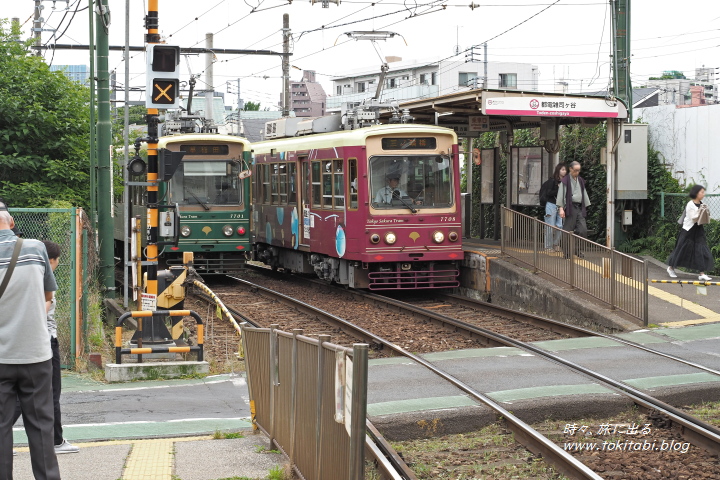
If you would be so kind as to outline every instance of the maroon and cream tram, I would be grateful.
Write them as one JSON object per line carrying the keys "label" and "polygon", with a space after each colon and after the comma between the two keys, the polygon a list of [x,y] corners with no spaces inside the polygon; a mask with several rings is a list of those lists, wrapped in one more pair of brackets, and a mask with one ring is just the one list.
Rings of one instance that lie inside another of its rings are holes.
{"label": "maroon and cream tram", "polygon": [[[269,140],[253,144],[253,231],[254,235],[253,258],[269,265],[301,273],[315,273],[321,278],[351,287],[384,290],[444,288],[458,286],[459,264],[463,257],[462,244],[459,170],[457,136],[452,130],[434,126],[407,124],[392,124]],[[284,125],[272,125],[280,131]]]}

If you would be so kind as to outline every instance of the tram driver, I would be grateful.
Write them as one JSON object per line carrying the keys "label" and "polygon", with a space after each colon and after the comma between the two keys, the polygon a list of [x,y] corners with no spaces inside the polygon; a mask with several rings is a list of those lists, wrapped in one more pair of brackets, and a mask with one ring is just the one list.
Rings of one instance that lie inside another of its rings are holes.
{"label": "tram driver", "polygon": [[386,175],[387,185],[379,189],[375,198],[375,203],[381,205],[388,205],[392,204],[392,198],[407,197],[407,193],[404,191],[397,188],[400,181],[400,173],[390,173]]}

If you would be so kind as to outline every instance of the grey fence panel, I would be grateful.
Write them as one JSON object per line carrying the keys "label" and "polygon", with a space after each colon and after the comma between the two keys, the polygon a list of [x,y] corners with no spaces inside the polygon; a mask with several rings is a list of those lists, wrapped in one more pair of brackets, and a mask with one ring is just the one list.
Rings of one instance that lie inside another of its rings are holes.
{"label": "grey fence panel", "polygon": [[321,420],[320,455],[322,467],[320,480],[335,480],[347,477],[350,463],[350,438],[344,425],[335,421],[335,351],[324,344],[324,354],[329,361],[325,361],[323,376],[326,380],[322,398],[323,412]]}
{"label": "grey fence panel", "polygon": [[503,207],[501,248],[503,253],[590,295],[614,308],[621,310],[641,320],[647,325],[648,317],[647,297],[648,293],[647,274],[647,267],[644,261],[614,250],[576,235],[548,225],[537,219]]}
{"label": "grey fence panel", "polygon": [[[329,336],[321,336],[320,341],[302,336],[298,330],[292,334],[273,329],[254,328],[242,325],[249,390],[255,413],[254,421],[289,458],[297,474],[308,480],[336,480],[340,479],[363,480],[365,441],[358,442],[354,457],[351,450],[351,438],[343,422],[336,421],[336,352],[352,357],[354,351],[328,342]],[[360,437],[365,438],[364,407],[353,411],[354,425],[361,425]],[[367,345],[354,347],[359,352],[360,371],[367,371]],[[366,380],[352,395],[354,404],[366,397],[367,385]],[[351,471],[351,458],[360,458],[360,467]],[[355,380],[362,383],[364,376],[360,375]],[[341,384],[340,391],[345,399]]]}
{"label": "grey fence panel", "polygon": [[[661,216],[673,220],[679,219],[690,199],[686,193],[671,193],[661,192]],[[720,194],[706,193],[702,203],[708,205],[712,219],[720,219]]]}
{"label": "grey fence panel", "polygon": [[314,344],[308,343],[312,339],[303,339],[298,341],[297,349],[296,392],[294,432],[294,442],[293,459],[298,468],[306,478],[312,479],[316,478],[316,453],[315,444],[317,416],[318,358],[317,339]]}
{"label": "grey fence panel", "polygon": [[[257,409],[256,405],[270,405],[270,360],[269,329],[246,329],[243,333],[246,366],[248,381],[252,395],[251,401],[256,414],[256,423],[268,433],[271,423],[271,417],[269,408],[265,408]],[[252,355],[247,354],[252,351]]]}

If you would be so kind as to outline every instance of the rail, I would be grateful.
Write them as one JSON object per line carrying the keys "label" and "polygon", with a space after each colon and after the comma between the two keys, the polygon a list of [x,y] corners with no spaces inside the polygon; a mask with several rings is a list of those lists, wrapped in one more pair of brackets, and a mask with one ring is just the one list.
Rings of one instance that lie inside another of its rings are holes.
{"label": "rail", "polygon": [[[365,447],[366,454],[372,457],[378,470],[382,474],[381,478],[389,480],[418,480],[414,473],[374,426],[370,420],[366,420],[367,433]],[[224,314],[229,317],[233,325],[242,330],[241,326],[236,322],[240,321],[244,327],[250,326],[260,328],[262,327],[236,309],[226,306],[218,296],[204,284],[196,281],[195,286],[200,287],[201,292],[194,293],[206,301],[219,305]],[[258,424],[255,420],[257,412],[256,402],[253,398],[251,402],[251,413],[253,417],[253,427],[258,429]],[[318,475],[321,470],[316,468]]]}
{"label": "rail", "polygon": [[535,218],[503,207],[501,216],[502,222],[501,249],[503,253],[585,293],[608,305],[612,309],[617,309],[641,320],[646,327],[648,323],[648,278],[646,262],[545,223]]}
{"label": "rail", "polygon": [[[524,445],[532,452],[540,454],[557,468],[561,472],[572,478],[598,480],[602,478],[578,460],[524,422],[487,395],[477,391],[468,384],[449,374],[430,362],[375,334],[339,317],[278,292],[251,282],[230,276],[235,280],[263,294],[264,293],[284,303],[295,306],[298,310],[317,316],[324,321],[341,328],[357,338],[361,338],[371,344],[385,347],[397,354],[408,358],[428,369],[466,393],[472,398],[491,408],[513,433],[518,442]],[[261,394],[269,398],[269,393],[266,387]],[[448,318],[448,324],[456,324],[454,320]],[[367,294],[372,297],[385,298],[375,294]],[[248,341],[247,330],[243,340]],[[269,369],[269,365],[261,368]],[[269,419],[263,419],[267,423]]]}
{"label": "rail", "polygon": [[[203,361],[204,327],[202,319],[196,312],[189,310],[158,310],[154,311],[136,311],[126,312],[117,319],[115,330],[115,349],[116,363],[121,364],[123,354],[133,354],[138,355],[138,361],[141,363],[143,354],[161,353],[183,353],[196,352],[198,357],[198,361]],[[142,347],[142,342],[143,318],[153,317],[154,316],[160,316],[181,317],[190,316],[196,320],[197,324],[197,346],[191,346],[187,345]],[[137,319],[138,345],[136,348],[122,348],[122,331],[124,322],[129,318],[133,318]]]}

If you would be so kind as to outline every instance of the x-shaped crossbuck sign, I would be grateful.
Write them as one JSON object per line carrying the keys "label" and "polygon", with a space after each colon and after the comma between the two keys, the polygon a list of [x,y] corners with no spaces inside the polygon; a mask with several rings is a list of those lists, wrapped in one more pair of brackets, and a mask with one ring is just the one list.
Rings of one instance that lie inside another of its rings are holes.
{"label": "x-shaped crossbuck sign", "polygon": [[172,88],[173,84],[171,83],[164,89],[163,89],[157,84],[155,84],[155,88],[160,92],[154,99],[156,103],[162,96],[166,97],[168,101],[172,102],[173,101],[171,97],[166,93],[170,88]]}

